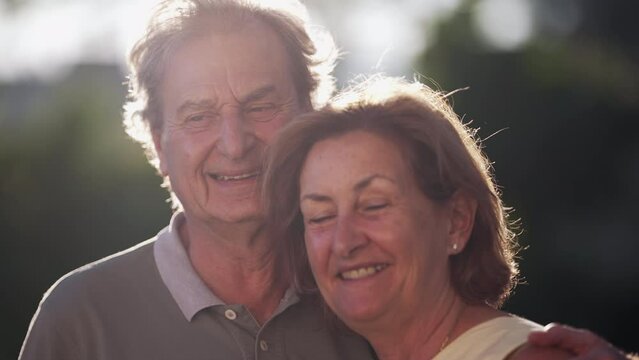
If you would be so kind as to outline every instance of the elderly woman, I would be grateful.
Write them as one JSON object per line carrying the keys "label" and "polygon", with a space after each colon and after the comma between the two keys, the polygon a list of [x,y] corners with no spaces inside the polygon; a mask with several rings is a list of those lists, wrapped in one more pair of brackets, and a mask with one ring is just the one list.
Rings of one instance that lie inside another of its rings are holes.
{"label": "elderly woman", "polygon": [[409,83],[399,79],[379,77],[368,81],[337,98],[328,108],[301,117],[286,127],[273,147],[265,175],[264,196],[273,231],[280,238],[298,290],[307,293],[319,290],[330,310],[349,327],[369,341],[380,359],[442,359],[567,358],[569,354],[558,350],[536,348],[525,344],[529,331],[541,328],[538,324],[497,310],[516,283],[517,267],[514,259],[516,244],[499,193],[491,177],[489,161],[482,153],[472,131],[463,124],[447,104],[444,96],[418,83]]}

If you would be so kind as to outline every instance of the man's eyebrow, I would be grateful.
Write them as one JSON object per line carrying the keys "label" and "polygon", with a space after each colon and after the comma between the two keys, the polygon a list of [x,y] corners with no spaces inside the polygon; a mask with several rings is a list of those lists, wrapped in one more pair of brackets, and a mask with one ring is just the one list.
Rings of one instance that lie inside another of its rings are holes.
{"label": "man's eyebrow", "polygon": [[262,98],[271,93],[275,92],[276,88],[274,85],[265,85],[245,95],[240,99],[239,100],[240,103],[244,104],[248,103],[252,101],[258,100]]}
{"label": "man's eyebrow", "polygon": [[[217,102],[210,99],[202,99],[198,100],[188,100],[183,103],[179,106],[177,110],[177,115],[187,110],[194,109],[198,110],[203,109],[209,109],[217,107]],[[249,93],[239,100],[240,103],[248,103],[252,101],[258,100],[275,91],[276,87],[273,85],[265,85]]]}
{"label": "man's eyebrow", "polygon": [[179,106],[177,110],[177,115],[187,110],[194,109],[198,110],[201,109],[206,109],[215,108],[216,102],[209,99],[203,99],[199,100],[188,100],[183,103]]}
{"label": "man's eyebrow", "polygon": [[360,192],[367,187],[376,179],[383,179],[391,182],[395,184],[397,182],[396,181],[386,176],[379,174],[372,174],[361,180],[355,184],[353,188],[356,192]]}

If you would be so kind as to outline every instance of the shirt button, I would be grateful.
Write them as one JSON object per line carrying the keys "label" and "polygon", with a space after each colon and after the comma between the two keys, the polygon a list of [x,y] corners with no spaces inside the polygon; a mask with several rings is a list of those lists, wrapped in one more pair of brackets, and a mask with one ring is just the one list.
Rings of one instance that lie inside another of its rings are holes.
{"label": "shirt button", "polygon": [[225,314],[225,317],[230,320],[235,320],[237,318],[237,314],[233,310],[229,309],[227,309],[224,314]]}
{"label": "shirt button", "polygon": [[262,351],[268,351],[268,343],[266,341],[262,340],[259,343],[259,345]]}

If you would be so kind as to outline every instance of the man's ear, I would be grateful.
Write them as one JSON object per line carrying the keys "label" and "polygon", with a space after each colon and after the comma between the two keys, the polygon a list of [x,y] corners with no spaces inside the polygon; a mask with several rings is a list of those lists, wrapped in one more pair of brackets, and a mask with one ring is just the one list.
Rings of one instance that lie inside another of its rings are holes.
{"label": "man's ear", "polygon": [[162,134],[161,130],[153,130],[152,133],[153,142],[158,163],[158,170],[162,176],[168,176],[168,171],[162,144]]}
{"label": "man's ear", "polygon": [[453,195],[449,201],[449,208],[450,224],[448,240],[448,253],[452,256],[463,251],[472,233],[474,226],[475,218],[477,210],[477,201],[466,192],[462,190],[458,190]]}

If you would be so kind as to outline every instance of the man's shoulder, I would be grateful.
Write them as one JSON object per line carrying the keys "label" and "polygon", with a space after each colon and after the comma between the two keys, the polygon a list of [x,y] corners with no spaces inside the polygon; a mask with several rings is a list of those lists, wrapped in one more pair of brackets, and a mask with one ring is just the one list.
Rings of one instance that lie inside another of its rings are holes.
{"label": "man's shoulder", "polygon": [[146,354],[152,341],[171,329],[184,318],[158,272],[154,252],[156,238],[152,238],[125,250],[85,265],[63,276],[45,294],[32,320],[22,348],[21,359],[51,359],[74,358],[100,359],[109,358],[146,358],[138,356],[125,357],[121,354]]}
{"label": "man's shoulder", "polygon": [[92,298],[100,299],[100,295],[109,294],[113,296],[114,292],[132,282],[138,282],[140,278],[147,277],[155,271],[155,263],[153,253],[153,245],[156,239],[154,237],[127,249],[77,268],[63,276],[51,286],[42,299],[41,307],[53,307],[57,309],[65,306],[75,306]]}
{"label": "man's shoulder", "polygon": [[149,261],[153,261],[153,247],[157,238],[157,236],[141,242],[131,247],[82,266],[65,275],[62,279],[76,277],[80,278],[84,276],[95,276],[106,275],[116,273],[123,271],[130,271],[132,267],[139,267]]}

